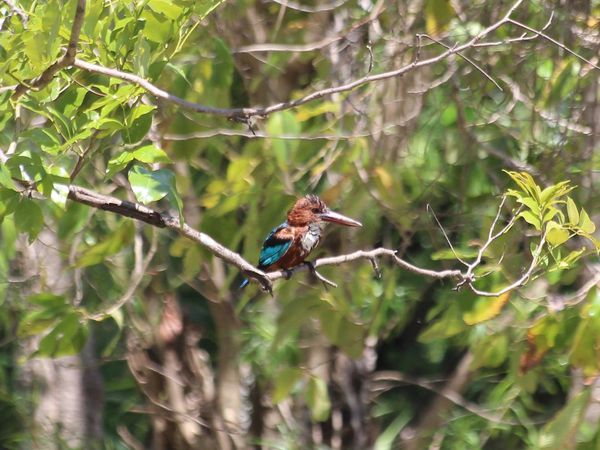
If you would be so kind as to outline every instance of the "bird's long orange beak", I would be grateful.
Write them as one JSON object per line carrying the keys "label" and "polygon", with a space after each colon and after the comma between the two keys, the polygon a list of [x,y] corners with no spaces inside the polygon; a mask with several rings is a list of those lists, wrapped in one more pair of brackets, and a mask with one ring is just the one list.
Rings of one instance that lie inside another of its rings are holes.
{"label": "bird's long orange beak", "polygon": [[325,212],[319,214],[320,219],[324,221],[352,227],[362,227],[361,223],[355,220],[343,215],[333,211],[327,209]]}

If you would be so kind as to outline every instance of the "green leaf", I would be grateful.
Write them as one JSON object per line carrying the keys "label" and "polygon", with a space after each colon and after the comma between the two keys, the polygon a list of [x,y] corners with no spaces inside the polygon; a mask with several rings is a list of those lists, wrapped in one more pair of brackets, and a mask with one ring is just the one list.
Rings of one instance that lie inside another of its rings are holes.
{"label": "green leaf", "polygon": [[195,12],[199,15],[199,19],[202,20],[209,14],[218,6],[226,0],[196,0],[194,8],[195,8]]}
{"label": "green leaf", "polygon": [[547,232],[546,236],[548,241],[551,245],[556,246],[561,245],[569,239],[570,235],[569,231],[564,229],[561,225],[554,221],[550,221],[547,225]]}
{"label": "green leaf", "polygon": [[456,260],[457,256],[463,259],[475,258],[478,254],[478,250],[473,248],[465,248],[463,249],[459,248],[455,248],[454,251],[451,249],[447,249],[439,250],[431,254],[431,260]]}
{"label": "green leaf", "polygon": [[518,197],[517,202],[521,203],[528,207],[531,211],[536,217],[539,216],[540,212],[540,204],[531,197],[527,196],[525,197]]}
{"label": "green leaf", "polygon": [[464,313],[463,318],[464,322],[469,325],[474,325],[488,320],[498,315],[511,296],[511,292],[510,291],[494,298],[481,298],[476,301],[472,310]]}
{"label": "green leaf", "polygon": [[523,218],[525,221],[534,226],[537,230],[541,230],[541,223],[539,217],[535,216],[531,211],[523,211],[517,216]]}
{"label": "green leaf", "polygon": [[301,378],[303,373],[301,369],[292,367],[288,367],[278,372],[274,380],[274,390],[272,396],[273,403],[279,403],[288,397],[295,385]]}
{"label": "green leaf", "polygon": [[588,387],[571,399],[563,409],[557,413],[555,417],[543,427],[539,435],[538,448],[541,450],[558,450],[571,449],[575,448],[576,442],[576,437],[580,423],[587,408],[590,398],[591,389]]}
{"label": "green leaf", "polygon": [[450,0],[427,0],[425,4],[425,9],[426,29],[427,33],[433,36],[438,35],[447,29],[451,21],[456,15],[451,3]]}
{"label": "green leaf", "polygon": [[15,211],[15,222],[18,230],[29,234],[29,240],[30,242],[36,239],[38,235],[41,231],[44,225],[44,220],[41,208],[36,202],[25,197],[19,204]]}
{"label": "green leaf", "polygon": [[65,305],[69,304],[68,303],[64,295],[58,295],[50,293],[39,293],[31,296],[27,298],[27,302],[46,307],[55,307]]}
{"label": "green leaf", "polygon": [[77,354],[81,351],[86,342],[89,331],[86,322],[82,322],[80,313],[75,312],[71,312],[58,322],[52,331],[41,340],[39,346],[36,356],[58,357]]}
{"label": "green leaf", "polygon": [[144,9],[144,10],[141,16],[145,21],[143,32],[144,37],[150,41],[158,44],[163,45],[171,39],[173,30],[173,21],[172,21],[162,14],[157,13],[150,9]]}
{"label": "green leaf", "polygon": [[16,187],[13,180],[12,181],[12,176],[9,169],[8,169],[4,163],[0,163],[0,185],[12,190],[16,190]]}
{"label": "green leaf", "polygon": [[567,212],[569,219],[569,223],[574,226],[578,224],[579,222],[579,215],[577,207],[575,203],[572,199],[571,197],[567,197],[566,201],[567,203]]}
{"label": "green leaf", "polygon": [[418,337],[418,342],[427,343],[437,340],[448,338],[464,331],[467,327],[463,319],[461,311],[456,303],[452,303],[440,318],[427,327]]}
{"label": "green leaf", "polygon": [[174,173],[166,169],[162,169],[155,171],[151,171],[139,165],[135,165],[129,172],[129,181],[137,200],[144,204],[148,204],[160,200],[169,194],[175,191],[175,178]]}
{"label": "green leaf", "polygon": [[109,178],[126,167],[131,161],[135,160],[146,163],[170,163],[171,161],[166,153],[161,149],[152,144],[141,147],[133,151],[126,151],[109,161],[107,169],[107,175]]}
{"label": "green leaf", "polygon": [[[267,129],[269,134],[276,135],[298,135],[301,128],[294,115],[290,110],[272,114],[267,123]],[[299,141],[293,140],[276,139],[271,141],[271,147],[276,160],[281,168],[287,170],[287,166],[293,161],[295,152],[299,146]]]}
{"label": "green leaf", "polygon": [[329,417],[331,405],[327,388],[325,381],[320,378],[315,377],[311,377],[308,382],[305,394],[305,400],[310,410],[311,416],[314,421],[320,422],[324,421]]}
{"label": "green leaf", "polygon": [[183,8],[177,5],[171,0],[148,0],[147,5],[154,11],[163,15],[171,20],[175,20],[179,18],[182,13]]}
{"label": "green leaf", "polygon": [[146,145],[139,148],[134,151],[133,154],[134,159],[146,163],[170,163],[171,161],[166,153],[161,149],[152,144]]}
{"label": "green leaf", "polygon": [[441,115],[440,120],[441,124],[448,127],[453,126],[456,122],[458,114],[456,104],[450,103],[444,110]]}
{"label": "green leaf", "polygon": [[537,67],[536,72],[538,76],[547,80],[551,78],[553,71],[554,65],[552,59],[548,59],[544,61]]}
{"label": "green leaf", "polygon": [[106,259],[107,257],[117,253],[125,246],[129,244],[133,238],[135,230],[133,222],[129,220],[124,220],[120,225],[115,232],[110,235],[107,239],[90,247],[81,255],[76,264],[77,267],[86,267],[100,263]]}
{"label": "green leaf", "polygon": [[142,140],[147,134],[150,128],[155,107],[151,105],[140,104],[133,108],[125,121],[126,128],[121,132],[122,140],[127,144],[134,144]]}
{"label": "green leaf", "polygon": [[580,215],[579,216],[578,227],[584,232],[588,234],[591,234],[595,232],[596,228],[595,224],[592,222],[587,213],[584,209],[581,209]]}
{"label": "green leaf", "polygon": [[375,450],[390,450],[395,449],[394,442],[404,427],[408,424],[412,417],[410,411],[404,410],[405,411],[400,411],[398,415],[382,433],[378,436],[373,448]]}

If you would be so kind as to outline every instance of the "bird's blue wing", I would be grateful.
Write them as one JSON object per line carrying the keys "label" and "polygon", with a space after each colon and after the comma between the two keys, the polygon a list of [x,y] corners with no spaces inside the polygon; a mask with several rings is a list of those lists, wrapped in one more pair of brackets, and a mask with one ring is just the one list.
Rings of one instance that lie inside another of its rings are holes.
{"label": "bird's blue wing", "polygon": [[[258,268],[264,269],[277,262],[287,251],[290,247],[293,239],[282,239],[277,237],[276,234],[279,230],[288,226],[287,222],[285,222],[272,230],[266,238],[260,251]],[[239,287],[242,289],[249,284],[249,279],[244,279]]]}
{"label": "bird's blue wing", "polygon": [[277,262],[287,251],[290,247],[293,239],[281,239],[276,235],[279,230],[288,226],[286,222],[273,229],[264,241],[259,257],[258,268],[265,268]]}

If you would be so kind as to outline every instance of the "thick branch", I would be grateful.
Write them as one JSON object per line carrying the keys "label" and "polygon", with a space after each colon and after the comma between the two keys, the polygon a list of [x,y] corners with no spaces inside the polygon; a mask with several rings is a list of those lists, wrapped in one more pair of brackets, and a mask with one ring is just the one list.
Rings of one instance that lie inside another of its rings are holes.
{"label": "thick branch", "polygon": [[92,207],[112,212],[141,221],[160,228],[169,228],[207,248],[210,252],[242,270],[247,276],[257,279],[266,290],[272,291],[272,284],[269,278],[261,271],[257,269],[238,254],[228,249],[209,236],[192,228],[185,223],[181,224],[178,218],[154,210],[142,205],[118,199],[114,197],[103,195],[82,187],[70,185],[68,198],[73,201],[85,204]]}
{"label": "thick branch", "polygon": [[66,51],[62,58],[57,61],[47,68],[38,78],[22,83],[17,86],[12,98],[16,100],[29,89],[39,89],[44,87],[51,82],[57,72],[67,67],[72,65],[75,59],[80,33],[82,26],[85,12],[86,0],[78,0],[72,26],[69,43]]}

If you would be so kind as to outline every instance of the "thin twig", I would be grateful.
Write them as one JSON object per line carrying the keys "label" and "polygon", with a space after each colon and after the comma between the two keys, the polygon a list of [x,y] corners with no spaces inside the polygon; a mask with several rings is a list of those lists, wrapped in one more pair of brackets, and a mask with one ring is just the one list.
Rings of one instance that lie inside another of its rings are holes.
{"label": "thin twig", "polygon": [[486,297],[497,297],[525,285],[529,280],[533,272],[537,266],[538,261],[542,251],[546,242],[546,233],[544,232],[541,237],[540,241],[536,250],[532,256],[532,260],[528,269],[518,280],[498,291],[494,292],[482,291],[474,287],[471,281],[467,281],[469,287],[472,292],[478,295]]}
{"label": "thin twig", "polygon": [[[456,54],[462,58],[470,64],[487,78],[502,92],[504,91],[501,86],[497,83],[493,77],[489,74],[475,62],[473,60],[459,52]],[[451,49],[448,45],[432,37],[427,34],[423,34],[423,36],[440,45],[447,49]]]}
{"label": "thin twig", "polygon": [[437,217],[432,207],[428,204],[427,205],[427,209],[432,215],[435,221],[442,233],[448,245],[456,259],[464,265],[468,267],[470,265],[469,264],[459,257],[452,244],[448,236]]}
{"label": "thin twig", "polygon": [[522,23],[511,18],[508,18],[508,22],[514,25],[524,29],[532,33],[545,39],[569,53],[579,59],[585,62],[594,68],[600,71],[600,66],[596,65],[595,63],[579,54],[560,42],[554,39],[546,34],[540,30],[536,30]]}

